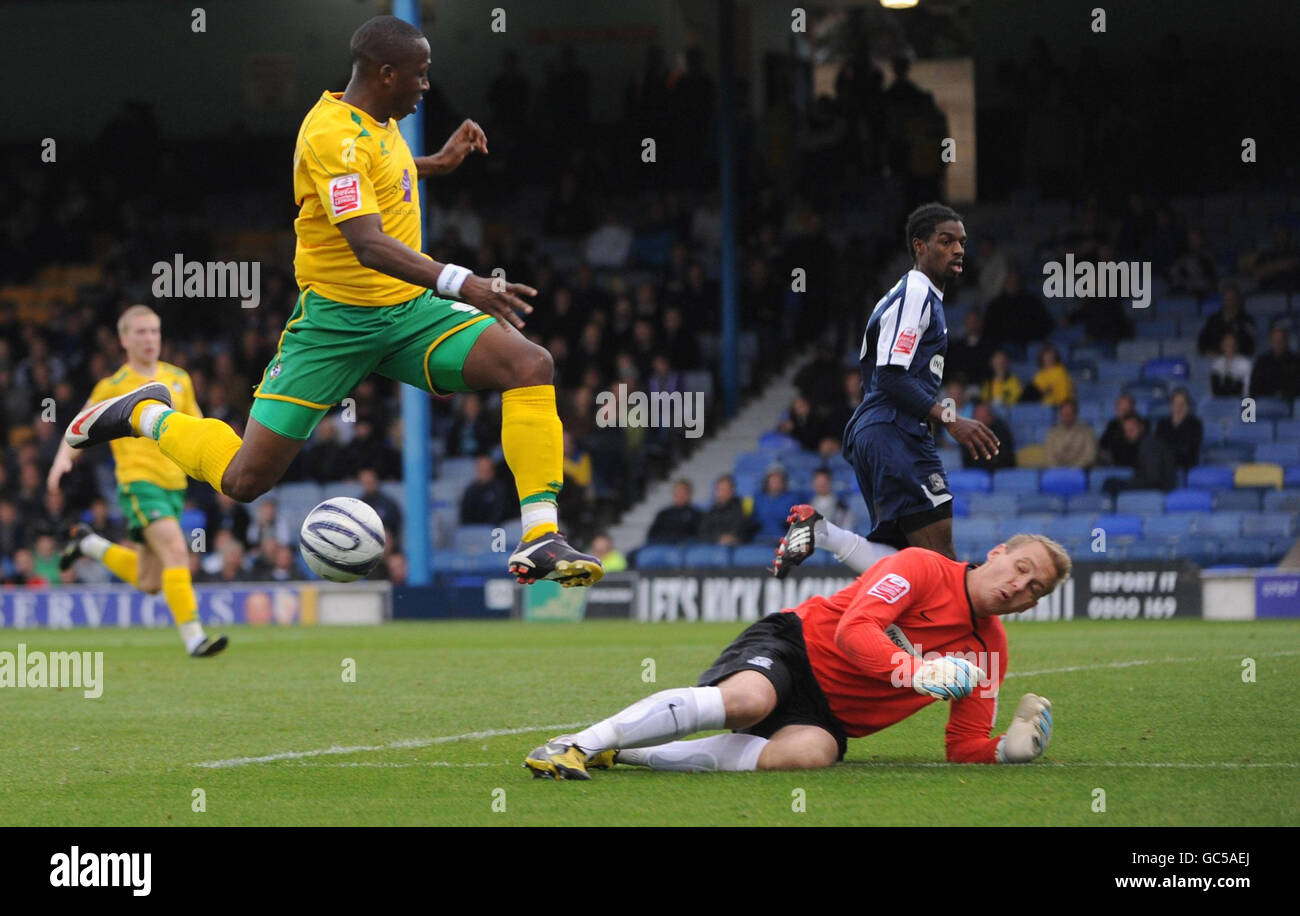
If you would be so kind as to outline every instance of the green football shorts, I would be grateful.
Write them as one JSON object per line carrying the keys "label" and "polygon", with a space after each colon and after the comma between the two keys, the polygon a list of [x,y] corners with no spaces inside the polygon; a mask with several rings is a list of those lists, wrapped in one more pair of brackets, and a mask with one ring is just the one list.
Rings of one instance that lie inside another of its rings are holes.
{"label": "green football shorts", "polygon": [[469,350],[494,319],[473,306],[440,298],[429,290],[404,303],[391,306],[356,306],[327,299],[309,290],[303,290],[256,391],[251,415],[258,423],[281,435],[305,441],[329,409],[372,372],[436,394],[467,391],[462,372]]}
{"label": "green football shorts", "polygon": [[168,516],[179,520],[184,504],[186,490],[170,490],[146,481],[135,481],[118,485],[118,502],[128,523],[128,529],[131,540],[144,543],[143,529],[150,524]]}

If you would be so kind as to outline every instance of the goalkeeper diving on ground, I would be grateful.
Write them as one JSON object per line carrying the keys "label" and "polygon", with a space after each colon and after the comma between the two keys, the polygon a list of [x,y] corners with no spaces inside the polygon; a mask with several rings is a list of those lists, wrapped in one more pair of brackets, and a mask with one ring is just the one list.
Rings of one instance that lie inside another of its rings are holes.
{"label": "goalkeeper diving on ground", "polygon": [[[796,607],[764,617],[744,630],[700,677],[697,685],[660,691],[579,732],[558,737],[528,754],[524,764],[536,777],[589,780],[591,771],[623,764],[678,771],[811,769],[829,766],[845,758],[848,738],[869,735],[900,721],[937,700],[950,703],[945,739],[947,761],[973,763],[1028,763],[1043,754],[1053,730],[1051,702],[1030,692],[1022,696],[1007,732],[994,736],[999,690],[1008,668],[1006,632],[998,616],[1028,610],[1070,576],[1071,560],[1060,544],[1040,534],[1019,534],[992,548],[981,566],[955,561],[924,547],[895,550],[829,524],[808,506],[795,506],[789,518],[807,527],[800,560],[820,545],[859,575],[851,585],[831,596],[813,596]],[[723,729],[731,732],[692,740],[680,740],[694,733]],[[778,552],[776,571],[791,558],[784,542]]]}

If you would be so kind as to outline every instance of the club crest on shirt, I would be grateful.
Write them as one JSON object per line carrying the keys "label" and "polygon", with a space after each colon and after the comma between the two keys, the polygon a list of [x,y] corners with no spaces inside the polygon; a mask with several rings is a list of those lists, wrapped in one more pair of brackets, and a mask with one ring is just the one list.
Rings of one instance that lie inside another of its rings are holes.
{"label": "club crest on shirt", "polygon": [[910,582],[901,576],[890,572],[884,576],[868,590],[868,594],[877,597],[886,602],[891,604],[895,603],[909,592],[911,587]]}
{"label": "club crest on shirt", "polygon": [[278,360],[275,365],[271,369],[269,373],[269,378],[276,378],[280,374],[281,370],[281,364]]}

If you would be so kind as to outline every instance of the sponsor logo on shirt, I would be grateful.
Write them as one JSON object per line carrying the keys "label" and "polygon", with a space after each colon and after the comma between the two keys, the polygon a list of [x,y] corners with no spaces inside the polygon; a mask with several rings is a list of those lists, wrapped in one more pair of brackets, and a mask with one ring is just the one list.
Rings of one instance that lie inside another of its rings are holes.
{"label": "sponsor logo on shirt", "polygon": [[929,475],[930,488],[933,493],[938,494],[947,488],[942,476],[937,472]]}
{"label": "sponsor logo on shirt", "polygon": [[408,170],[404,168],[402,174],[401,187],[403,191],[403,201],[409,203],[412,199],[411,193],[412,185]]}
{"label": "sponsor logo on shirt", "polygon": [[362,204],[361,200],[360,177],[356,173],[337,177],[331,180],[329,187],[331,203],[334,217],[360,209]]}
{"label": "sponsor logo on shirt", "polygon": [[772,667],[773,662],[769,657],[763,656],[756,656],[747,660],[746,664],[758,666],[770,670]]}
{"label": "sponsor logo on shirt", "polygon": [[901,576],[890,572],[880,579],[868,590],[868,594],[877,597],[886,602],[892,604],[896,602],[910,591],[910,582]]}
{"label": "sponsor logo on shirt", "polygon": [[943,377],[944,367],[944,356],[937,354],[931,359],[930,366],[931,371],[940,381]]}

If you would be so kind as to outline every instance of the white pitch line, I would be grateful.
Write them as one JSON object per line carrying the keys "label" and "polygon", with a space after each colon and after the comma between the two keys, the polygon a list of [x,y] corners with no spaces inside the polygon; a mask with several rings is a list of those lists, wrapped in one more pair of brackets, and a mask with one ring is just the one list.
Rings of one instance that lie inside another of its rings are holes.
{"label": "white pitch line", "polygon": [[[201,762],[191,765],[206,768],[225,768],[325,756],[417,748],[461,741],[548,731],[560,732],[590,724],[585,722],[476,731],[457,735],[401,740],[379,745],[339,746],[303,751],[288,751],[259,756],[234,758]],[[1035,676],[1086,671],[1124,668],[1169,663],[1199,662],[1247,657],[1244,653],[1240,655],[1146,659],[1007,673],[1006,678]],[[1280,651],[1255,654],[1249,657],[1271,657],[1300,655],[1300,651]],[[949,764],[915,764],[919,766],[945,766]]]}
{"label": "white pitch line", "polygon": [[259,756],[234,758],[201,762],[191,765],[206,768],[224,768],[331,755],[343,755],[368,752],[419,748],[467,740],[515,735],[543,731],[561,731],[590,724],[583,722],[484,730],[448,736],[401,740],[378,745],[339,746],[303,751],[289,751]]}
{"label": "white pitch line", "polygon": [[497,766],[498,764],[483,762],[460,762],[438,761],[406,762],[408,763],[371,761],[333,763],[310,761],[299,761],[292,764],[302,767],[345,768],[398,768],[421,767],[466,768],[477,768]]}

